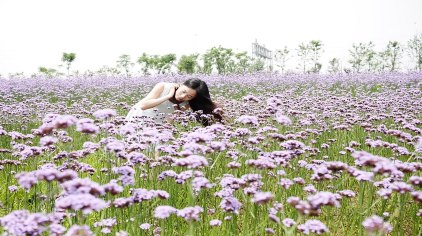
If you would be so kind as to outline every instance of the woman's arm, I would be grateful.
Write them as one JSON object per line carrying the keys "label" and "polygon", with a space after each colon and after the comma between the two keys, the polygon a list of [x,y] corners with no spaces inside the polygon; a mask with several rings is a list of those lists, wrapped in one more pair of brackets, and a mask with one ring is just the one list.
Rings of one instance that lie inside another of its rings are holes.
{"label": "woman's arm", "polygon": [[147,96],[140,101],[140,108],[143,110],[149,109],[154,107],[162,103],[170,98],[169,95],[164,96],[160,98],[160,94],[163,92],[164,88],[164,83],[162,82],[158,83],[157,83]]}

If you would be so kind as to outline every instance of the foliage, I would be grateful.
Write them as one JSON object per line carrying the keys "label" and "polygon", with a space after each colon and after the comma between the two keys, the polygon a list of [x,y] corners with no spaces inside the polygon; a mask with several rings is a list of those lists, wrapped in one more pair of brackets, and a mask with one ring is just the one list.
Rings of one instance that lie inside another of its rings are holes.
{"label": "foliage", "polygon": [[74,53],[66,53],[64,52],[62,56],[62,63],[63,61],[66,65],[67,71],[69,76],[69,72],[71,64],[76,58],[76,54]]}

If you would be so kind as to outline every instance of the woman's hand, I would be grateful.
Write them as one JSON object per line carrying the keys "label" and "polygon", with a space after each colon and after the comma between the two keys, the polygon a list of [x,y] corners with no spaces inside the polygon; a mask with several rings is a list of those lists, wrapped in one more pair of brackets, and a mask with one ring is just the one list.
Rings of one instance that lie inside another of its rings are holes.
{"label": "woman's hand", "polygon": [[167,98],[169,99],[173,97],[176,91],[180,86],[180,84],[174,83],[170,89],[169,93],[167,94]]}

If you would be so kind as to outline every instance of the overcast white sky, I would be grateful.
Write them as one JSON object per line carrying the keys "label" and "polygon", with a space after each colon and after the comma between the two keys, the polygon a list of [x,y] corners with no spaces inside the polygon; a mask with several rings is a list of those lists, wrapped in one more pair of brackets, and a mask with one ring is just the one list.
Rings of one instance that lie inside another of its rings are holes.
{"label": "overcast white sky", "polygon": [[312,40],[322,40],[325,50],[321,62],[326,65],[331,57],[340,57],[346,62],[349,50],[353,43],[374,41],[377,50],[383,49],[390,39],[405,43],[417,33],[422,33],[422,0],[296,0],[292,1],[270,0],[160,0],[143,1],[121,0],[116,1],[104,0],[0,0],[0,74],[20,72],[31,73],[37,72],[39,65],[55,69],[61,62],[62,52],[74,52],[77,56],[72,69],[83,71],[88,69],[95,70],[103,65],[114,66],[119,56],[123,54],[130,54],[134,62],[142,53],[157,54],[176,53],[179,58],[182,54],[201,53],[214,46],[221,46],[251,53],[251,43],[256,40],[271,50],[279,49],[285,45],[294,50],[300,43]]}

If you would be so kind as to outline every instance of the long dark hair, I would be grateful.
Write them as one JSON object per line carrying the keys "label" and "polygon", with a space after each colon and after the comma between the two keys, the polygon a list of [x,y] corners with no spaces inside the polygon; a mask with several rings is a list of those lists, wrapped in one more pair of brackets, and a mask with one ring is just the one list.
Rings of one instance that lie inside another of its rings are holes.
{"label": "long dark hair", "polygon": [[[222,122],[223,116],[217,112],[212,112],[217,108],[218,108],[217,104],[212,101],[210,95],[209,90],[207,84],[203,81],[197,78],[192,78],[187,80],[182,84],[196,91],[196,95],[193,99],[189,101],[189,105],[194,112],[201,110],[203,111],[203,114],[207,115],[211,114],[214,118],[220,122]],[[200,114],[196,114],[196,120],[206,126],[210,125],[210,120],[205,116]]]}

